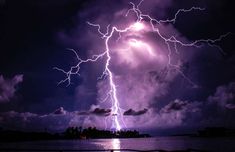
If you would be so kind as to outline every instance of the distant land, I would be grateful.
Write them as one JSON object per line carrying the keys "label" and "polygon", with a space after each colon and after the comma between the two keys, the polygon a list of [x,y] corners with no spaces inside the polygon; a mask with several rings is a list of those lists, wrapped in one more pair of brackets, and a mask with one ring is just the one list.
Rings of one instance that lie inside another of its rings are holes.
{"label": "distant land", "polygon": [[183,136],[198,137],[206,137],[210,138],[215,137],[235,137],[235,129],[230,129],[223,127],[207,127],[203,129],[197,131],[197,133],[187,134],[175,134],[171,136]]}
{"label": "distant land", "polygon": [[[46,128],[44,132],[31,132],[27,131],[9,130],[5,130],[0,128],[0,142],[22,141],[26,141],[47,140],[61,140],[80,139],[99,139],[120,138],[145,138],[152,137],[148,134],[140,134],[138,131],[134,130],[122,130],[118,131],[104,130],[100,130],[95,127],[81,128],[83,127],[68,127],[64,132],[58,133],[51,133],[46,130]],[[230,129],[223,127],[207,127],[205,128],[197,131],[197,133],[187,134],[175,134],[171,136],[180,136],[199,137],[207,138],[222,137],[235,137],[235,129]]]}
{"label": "distant land", "polygon": [[64,132],[60,133],[50,133],[45,130],[44,132],[31,132],[23,131],[9,130],[5,130],[1,129],[0,132],[0,141],[2,142],[15,141],[25,141],[44,140],[55,140],[84,139],[90,139],[109,138],[139,138],[152,137],[148,134],[140,134],[138,131],[134,130],[122,130],[118,131],[102,130],[98,130],[97,128],[93,127],[82,129],[82,127],[68,127]]}

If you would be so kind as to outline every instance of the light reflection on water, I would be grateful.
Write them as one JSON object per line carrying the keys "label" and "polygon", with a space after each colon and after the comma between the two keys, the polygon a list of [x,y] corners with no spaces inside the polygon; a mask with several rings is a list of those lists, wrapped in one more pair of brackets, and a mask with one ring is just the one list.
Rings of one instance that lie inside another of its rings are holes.
{"label": "light reflection on water", "polygon": [[[94,142],[96,146],[99,146],[103,148],[101,149],[121,149],[120,143],[120,139],[114,138],[116,139],[100,139],[95,142]],[[119,152],[121,151],[117,151],[115,152]]]}
{"label": "light reflection on water", "polygon": [[120,140],[118,139],[112,139],[111,145],[112,143],[112,149],[120,149]]}

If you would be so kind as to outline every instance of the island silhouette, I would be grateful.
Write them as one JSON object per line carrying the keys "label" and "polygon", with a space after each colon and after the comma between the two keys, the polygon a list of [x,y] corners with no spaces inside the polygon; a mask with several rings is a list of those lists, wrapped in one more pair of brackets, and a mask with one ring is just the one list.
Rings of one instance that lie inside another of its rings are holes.
{"label": "island silhouette", "polygon": [[110,138],[139,138],[152,137],[148,134],[141,134],[136,130],[122,130],[118,131],[106,130],[100,130],[95,127],[91,127],[85,128],[84,129],[80,126],[81,127],[68,127],[64,132],[56,133],[49,133],[46,128],[45,131],[41,132],[31,132],[25,131],[9,130],[5,130],[1,129],[0,132],[0,141],[24,141],[43,140],[53,140],[82,139],[96,139],[105,138],[103,139]]}

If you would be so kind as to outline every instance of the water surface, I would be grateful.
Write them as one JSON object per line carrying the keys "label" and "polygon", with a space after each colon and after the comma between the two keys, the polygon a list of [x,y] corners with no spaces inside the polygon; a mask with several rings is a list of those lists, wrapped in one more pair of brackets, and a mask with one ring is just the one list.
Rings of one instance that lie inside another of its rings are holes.
{"label": "water surface", "polygon": [[176,150],[180,150],[193,149],[220,152],[235,152],[235,138],[210,138],[188,137],[157,137],[153,138],[140,138],[118,139],[99,139],[77,140],[63,140],[43,141],[21,142],[0,143],[0,148],[5,148],[28,149],[60,149],[58,150],[69,149],[73,150],[80,149],[78,150],[85,149],[83,150],[90,149],[98,150],[109,149],[125,149],[148,150],[155,150],[153,149],[162,150],[170,150],[168,151]]}

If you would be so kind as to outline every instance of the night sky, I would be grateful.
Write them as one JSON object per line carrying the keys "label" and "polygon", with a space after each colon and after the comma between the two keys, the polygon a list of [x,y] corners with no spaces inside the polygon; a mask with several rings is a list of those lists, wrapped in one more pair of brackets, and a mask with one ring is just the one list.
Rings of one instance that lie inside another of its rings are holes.
{"label": "night sky", "polygon": [[[59,131],[71,126],[95,126],[99,128],[111,128],[110,124],[104,121],[109,117],[113,117],[109,101],[103,102],[108,90],[108,78],[97,79],[102,73],[105,67],[106,56],[97,61],[81,65],[80,74],[71,76],[71,84],[67,86],[68,82],[58,85],[59,81],[66,78],[64,74],[52,67],[57,67],[67,70],[78,62],[75,54],[67,48],[75,49],[83,60],[95,54],[99,54],[105,51],[105,44],[96,27],[88,25],[87,21],[100,25],[102,32],[106,33],[106,28],[110,23],[110,27],[116,26],[122,29],[136,22],[136,16],[132,11],[125,17],[128,10],[132,7],[129,0],[54,0],[49,1],[43,0],[0,0],[0,127],[5,129],[34,130],[43,130],[47,128],[52,131]],[[235,25],[233,21],[235,12],[232,0],[145,0],[140,6],[141,11],[158,20],[173,19],[177,10],[183,8],[188,9],[194,6],[206,9],[202,11],[194,10],[190,12],[179,14],[175,23],[164,23],[156,27],[167,37],[174,35],[181,41],[187,43],[200,39],[217,39],[222,35],[230,32],[230,34],[213,44],[222,48],[214,47],[203,42],[201,47],[183,46],[177,43],[178,53],[174,49],[174,44],[170,46],[172,50],[171,58],[172,64],[179,66],[178,71],[168,65],[168,48],[162,39],[150,30],[149,20],[144,19],[143,23],[147,27],[144,31],[123,33],[121,39],[117,41],[118,37],[117,32],[109,42],[111,55],[110,68],[113,73],[115,82],[117,86],[117,94],[122,110],[123,120],[126,126],[122,128],[159,132],[196,129],[211,126],[235,127],[235,60],[234,41]],[[134,39],[145,43],[143,48],[126,47],[128,42]],[[148,52],[148,45],[153,52]],[[134,5],[140,2],[133,0]]]}

